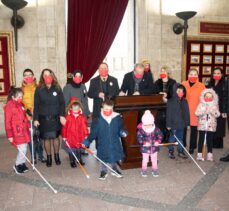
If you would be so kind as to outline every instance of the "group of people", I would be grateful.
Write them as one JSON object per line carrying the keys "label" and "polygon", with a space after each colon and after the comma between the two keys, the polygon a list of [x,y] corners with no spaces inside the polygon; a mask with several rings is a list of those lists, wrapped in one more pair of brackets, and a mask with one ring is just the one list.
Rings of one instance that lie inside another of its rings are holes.
{"label": "group of people", "polygon": [[[198,71],[194,69],[189,70],[188,79],[180,84],[170,77],[170,73],[167,67],[162,67],[159,74],[160,78],[155,81],[148,61],[144,61],[135,65],[133,71],[125,74],[121,88],[119,88],[118,80],[109,74],[109,69],[107,63],[101,63],[98,68],[99,75],[91,80],[88,92],[83,82],[83,73],[79,70],[74,70],[72,79],[66,84],[62,90],[53,71],[45,68],[41,73],[38,85],[32,69],[24,69],[22,88],[11,87],[5,109],[5,129],[8,140],[19,149],[14,168],[15,172],[19,174],[26,172],[28,168],[25,163],[27,159],[22,155],[26,153],[28,143],[31,154],[31,139],[37,139],[32,159],[37,163],[37,155],[39,161],[45,162],[47,167],[52,167],[52,145],[53,147],[55,164],[60,166],[61,162],[59,154],[61,137],[64,143],[64,148],[69,155],[70,164],[73,169],[77,166],[76,161],[83,165],[82,155],[85,154],[84,149],[89,147],[92,140],[96,141],[97,156],[104,162],[110,164],[114,172],[114,176],[123,177],[117,164],[124,156],[121,139],[128,135],[120,115],[114,111],[114,104],[112,100],[115,96],[140,95],[163,94],[163,99],[167,106],[166,111],[159,111],[155,118],[149,110],[145,111],[137,128],[137,139],[141,146],[142,158],[142,169],[141,173],[143,177],[147,176],[147,165],[150,157],[152,162],[152,175],[158,177],[157,155],[160,142],[174,142],[176,136],[179,140],[178,149],[178,157],[184,159],[188,158],[184,151],[183,145],[186,146],[186,131],[190,125],[190,136],[189,153],[193,154],[198,145],[197,160],[204,160],[202,152],[205,137],[207,137],[207,145],[208,149],[207,160],[213,161],[212,147],[222,148],[225,134],[225,127],[228,110],[228,87],[221,68],[215,68],[210,81],[206,86],[198,80]],[[88,105],[88,97],[93,99],[92,122],[89,133],[88,120],[91,116]],[[100,179],[104,180],[108,174],[107,165],[101,164]],[[174,148],[171,144],[168,150],[168,154],[171,159],[175,159]],[[225,156],[221,161],[229,161],[229,156]],[[43,155],[43,146],[47,156],[46,160]],[[199,130],[199,139],[197,143],[198,132]]]}

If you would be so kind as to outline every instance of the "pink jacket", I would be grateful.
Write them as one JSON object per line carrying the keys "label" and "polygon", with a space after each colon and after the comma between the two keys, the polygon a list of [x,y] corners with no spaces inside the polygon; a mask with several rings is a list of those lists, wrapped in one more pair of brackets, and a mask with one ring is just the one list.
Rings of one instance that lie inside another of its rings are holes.
{"label": "pink jacket", "polygon": [[[200,102],[195,113],[195,114],[198,118],[198,130],[203,131],[209,131],[214,132],[216,131],[217,123],[217,119],[220,115],[218,103],[218,97],[214,90],[212,89],[205,89],[201,94],[200,98]],[[211,92],[213,96],[213,101],[211,102],[205,102],[204,100],[204,96],[207,92]]]}

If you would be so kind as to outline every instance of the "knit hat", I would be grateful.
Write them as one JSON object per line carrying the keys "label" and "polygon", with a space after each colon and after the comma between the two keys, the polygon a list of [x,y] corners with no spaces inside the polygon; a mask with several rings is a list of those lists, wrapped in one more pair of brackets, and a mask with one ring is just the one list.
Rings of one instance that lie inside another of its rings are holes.
{"label": "knit hat", "polygon": [[150,111],[151,110],[146,110],[143,115],[142,117],[142,121],[143,125],[154,125],[154,117]]}

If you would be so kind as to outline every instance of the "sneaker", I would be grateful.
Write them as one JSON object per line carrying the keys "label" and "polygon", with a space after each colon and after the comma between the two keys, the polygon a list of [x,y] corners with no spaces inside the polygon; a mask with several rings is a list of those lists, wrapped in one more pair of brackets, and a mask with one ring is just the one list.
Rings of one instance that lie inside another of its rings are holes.
{"label": "sneaker", "polygon": [[202,157],[202,153],[198,153],[197,156],[196,160],[200,161],[204,161],[204,158]]}
{"label": "sneaker", "polygon": [[23,163],[22,166],[23,173],[28,172],[29,168],[27,167],[25,163]]}
{"label": "sneaker", "polygon": [[18,165],[16,166],[17,165],[13,166],[13,168],[16,174],[20,174],[19,175],[24,173],[23,170],[23,169],[22,165]]}
{"label": "sneaker", "polygon": [[212,153],[208,153],[207,156],[207,160],[209,161],[213,161],[213,154]]}
{"label": "sneaker", "polygon": [[102,170],[99,178],[101,180],[105,180],[108,175],[107,172],[103,171]]}
{"label": "sneaker", "polygon": [[45,163],[46,161],[47,160],[43,157],[39,158],[38,159],[41,163]]}
{"label": "sneaker", "polygon": [[77,166],[75,162],[74,160],[74,162],[70,162],[71,169],[72,168],[76,168]]}
{"label": "sneaker", "polygon": [[142,177],[147,177],[147,171],[143,170],[141,172]]}
{"label": "sneaker", "polygon": [[183,152],[178,152],[178,157],[182,158],[183,159],[188,159],[188,156],[182,151]]}
{"label": "sneaker", "polygon": [[175,159],[174,152],[173,151],[169,151],[169,158],[174,159]]}
{"label": "sneaker", "polygon": [[110,175],[115,176],[118,178],[122,178],[123,176],[121,172],[117,169],[112,169],[116,172],[115,174],[112,170],[111,173],[112,174]]}
{"label": "sneaker", "polygon": [[152,173],[153,177],[158,177],[159,175],[158,170],[153,170]]}

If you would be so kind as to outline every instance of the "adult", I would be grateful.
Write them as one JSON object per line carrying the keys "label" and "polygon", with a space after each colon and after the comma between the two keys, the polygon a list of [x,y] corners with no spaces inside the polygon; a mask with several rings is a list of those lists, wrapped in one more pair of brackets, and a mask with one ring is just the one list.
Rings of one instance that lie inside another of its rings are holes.
{"label": "adult", "polygon": [[98,69],[99,73],[99,76],[96,77],[91,80],[90,83],[88,94],[88,98],[89,97],[93,99],[93,113],[92,117],[93,119],[98,117],[101,115],[100,114],[102,103],[106,98],[110,99],[118,95],[119,91],[119,87],[118,82],[116,78],[109,75],[109,68],[107,63],[104,62],[100,64]]}
{"label": "adult", "polygon": [[125,74],[119,95],[121,96],[130,95],[149,95],[154,93],[155,91],[154,83],[152,77],[149,72],[144,71],[145,66],[141,63],[137,63],[134,67],[134,70],[126,74]]}
{"label": "adult", "polygon": [[[173,87],[176,82],[174,79],[170,78],[169,72],[167,66],[166,68],[165,66],[161,68],[159,74],[160,78],[157,80],[155,82],[156,93],[161,94],[163,94],[164,97],[163,98],[166,103],[168,98],[169,99],[172,95],[173,89]],[[168,141],[169,135],[169,133],[166,127],[166,111],[164,110],[160,111],[158,111],[155,122],[156,122],[156,124],[160,129],[163,133],[163,141],[164,143]]]}
{"label": "adult", "polygon": [[[32,115],[34,107],[34,95],[36,88],[37,84],[34,75],[33,71],[30,69],[28,68],[23,71],[23,80],[22,84],[23,98],[22,100],[25,108],[28,120],[31,121],[32,119]],[[43,146],[42,140],[36,141],[35,140],[37,139],[33,139],[34,141],[34,162],[36,165],[37,161],[36,156],[38,153],[38,160],[42,162],[42,163],[46,162],[43,155]],[[29,147],[31,154],[31,158],[32,156],[32,146],[30,141],[29,143]]]}
{"label": "adult", "polygon": [[65,102],[65,106],[67,106],[71,97],[76,97],[81,103],[83,107],[83,112],[85,116],[89,117],[90,115],[90,113],[88,105],[88,101],[87,90],[85,84],[82,83],[83,78],[83,74],[81,70],[75,70],[73,73],[73,77],[71,82],[65,85],[64,89],[63,87],[63,91]]}
{"label": "adult", "polygon": [[47,156],[47,160],[46,163],[47,167],[51,167],[52,165],[51,144],[53,144],[54,152],[54,156],[56,165],[60,165],[61,163],[59,156],[59,152],[60,144],[59,136],[61,132],[61,122],[64,126],[66,120],[64,119],[65,113],[65,105],[63,93],[55,75],[53,71],[49,69],[44,69],[41,74],[39,83],[37,89],[36,87],[34,102],[34,124],[37,128],[39,126],[40,133],[40,137],[44,140],[44,145]]}
{"label": "adult", "polygon": [[[190,115],[190,127],[191,131],[190,132],[190,136],[189,153],[192,154],[193,154],[197,146],[197,135],[198,133],[197,128],[198,120],[196,114],[195,116],[195,112],[200,101],[201,92],[205,89],[205,85],[203,83],[199,82],[198,75],[198,71],[195,69],[190,69],[188,75],[188,79],[187,81],[183,81],[182,84],[186,89],[186,98],[188,102]],[[185,129],[184,141],[184,145],[186,145],[186,131]]]}
{"label": "adult", "polygon": [[[229,117],[229,76],[228,76],[226,81],[227,87],[226,85],[227,91],[227,97],[228,95],[227,102],[227,117]],[[227,162],[229,162],[229,154],[225,156],[220,158],[220,161]],[[227,118],[228,122],[228,130],[229,128],[229,118]]]}
{"label": "adult", "polygon": [[226,84],[225,79],[223,75],[223,71],[222,68],[218,67],[214,68],[212,76],[207,86],[208,88],[212,88],[216,93],[218,95],[219,101],[219,110],[221,114],[220,117],[217,118],[217,125],[216,132],[214,132],[213,139],[213,147],[216,148],[223,148],[223,139],[225,136],[226,132],[226,128],[227,108],[227,95]]}

